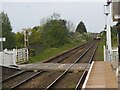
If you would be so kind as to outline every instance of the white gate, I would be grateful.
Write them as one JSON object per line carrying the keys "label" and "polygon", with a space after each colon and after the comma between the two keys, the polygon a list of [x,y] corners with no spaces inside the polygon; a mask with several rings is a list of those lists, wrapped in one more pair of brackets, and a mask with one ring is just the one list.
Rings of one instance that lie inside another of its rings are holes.
{"label": "white gate", "polygon": [[17,49],[17,61],[16,61],[18,64],[25,63],[29,61],[28,49],[27,48],[23,48],[21,49]]}
{"label": "white gate", "polygon": [[0,65],[6,65],[4,66],[12,65],[16,65],[16,50],[15,49],[11,50],[8,50],[6,49],[2,52],[0,52]]}
{"label": "white gate", "polygon": [[11,65],[16,65],[16,62],[18,64],[25,63],[29,61],[28,50],[29,49],[23,48],[22,49],[18,49],[8,50],[6,49],[2,52],[0,52],[0,65],[8,66]]}

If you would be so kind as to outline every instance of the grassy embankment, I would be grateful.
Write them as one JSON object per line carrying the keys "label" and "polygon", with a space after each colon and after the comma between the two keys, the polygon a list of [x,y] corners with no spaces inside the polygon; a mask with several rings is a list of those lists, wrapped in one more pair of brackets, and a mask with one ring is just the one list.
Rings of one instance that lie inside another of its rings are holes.
{"label": "grassy embankment", "polygon": [[[102,39],[99,43],[98,49],[97,50],[97,54],[95,59],[98,60],[102,61],[101,60],[103,61],[104,59],[104,47],[102,46],[104,46],[106,42],[105,39]],[[116,36],[115,35],[113,40],[112,38],[112,47],[117,47],[118,45]],[[105,36],[104,35],[104,37],[105,37]]]}
{"label": "grassy embankment", "polygon": [[98,48],[96,52],[95,59],[95,60],[99,61],[103,61],[104,59],[104,49],[105,41],[104,40],[100,40],[102,41],[98,42]]}
{"label": "grassy embankment", "polygon": [[86,43],[84,42],[73,42],[70,44],[65,44],[64,46],[57,48],[51,48],[47,49],[43,52],[35,56],[31,57],[30,58],[30,63],[39,62],[47,60],[50,58],[59,54],[70,49],[83,43]]}

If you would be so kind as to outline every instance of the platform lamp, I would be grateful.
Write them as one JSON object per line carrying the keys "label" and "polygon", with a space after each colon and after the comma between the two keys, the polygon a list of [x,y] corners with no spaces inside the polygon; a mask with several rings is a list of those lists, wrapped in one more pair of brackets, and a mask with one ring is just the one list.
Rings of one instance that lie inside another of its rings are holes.
{"label": "platform lamp", "polygon": [[110,29],[111,31],[110,24],[110,16],[109,18],[110,10],[110,5],[111,1],[109,0],[107,0],[107,2],[104,6],[105,22],[105,28],[103,29],[106,29],[106,43],[107,55],[108,58],[106,59],[110,61],[111,59],[112,61],[112,53],[111,40],[111,33]]}
{"label": "platform lamp", "polygon": [[4,21],[0,22],[0,27],[1,25],[0,32],[0,50],[2,53],[3,49],[3,43],[2,39],[3,41],[2,36],[2,22]]}

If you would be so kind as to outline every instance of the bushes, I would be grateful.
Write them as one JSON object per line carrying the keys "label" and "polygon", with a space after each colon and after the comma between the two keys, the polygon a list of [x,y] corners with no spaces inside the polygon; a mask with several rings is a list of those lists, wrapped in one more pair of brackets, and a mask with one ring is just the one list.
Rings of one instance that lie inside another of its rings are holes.
{"label": "bushes", "polygon": [[58,19],[60,20],[51,20],[46,23],[43,27],[43,30],[41,38],[43,45],[47,47],[59,47],[63,45],[68,42],[68,36],[69,32],[66,26],[66,21],[64,20]]}

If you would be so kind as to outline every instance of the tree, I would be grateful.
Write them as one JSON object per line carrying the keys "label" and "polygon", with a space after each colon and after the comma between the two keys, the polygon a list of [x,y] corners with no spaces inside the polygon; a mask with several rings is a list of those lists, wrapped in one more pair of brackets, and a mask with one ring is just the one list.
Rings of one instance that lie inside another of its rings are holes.
{"label": "tree", "polygon": [[19,32],[18,33],[17,32],[15,36],[16,44],[17,48],[23,48],[24,46],[24,34]]}
{"label": "tree", "polygon": [[83,22],[81,21],[78,25],[76,29],[76,32],[83,33],[87,33],[86,27],[85,26]]}
{"label": "tree", "polygon": [[12,27],[10,21],[8,17],[8,15],[3,12],[1,12],[0,15],[1,18],[2,16],[2,36],[6,38],[6,40],[3,45],[4,47],[5,48],[10,49],[15,48],[15,35],[12,31]]}
{"label": "tree", "polygon": [[40,41],[41,37],[42,29],[41,31],[42,27],[38,26],[36,26],[34,27],[30,30],[31,35],[30,33],[29,38],[29,44],[32,45],[39,45],[41,43],[41,39]]}
{"label": "tree", "polygon": [[69,32],[66,26],[66,20],[58,19],[60,20],[51,20],[46,23],[43,27],[42,38],[41,36],[43,44],[48,47],[58,47],[63,45],[68,42],[68,32]]}

